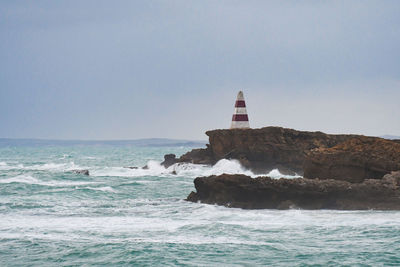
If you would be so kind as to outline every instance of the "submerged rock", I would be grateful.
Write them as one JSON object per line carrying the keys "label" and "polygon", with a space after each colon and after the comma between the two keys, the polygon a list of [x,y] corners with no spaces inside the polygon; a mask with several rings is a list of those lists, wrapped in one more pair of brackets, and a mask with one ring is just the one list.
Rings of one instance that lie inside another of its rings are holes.
{"label": "submerged rock", "polygon": [[376,209],[383,210],[400,210],[400,172],[394,172],[384,176],[382,180],[372,179],[365,180],[361,183],[352,183],[344,181],[330,179],[326,180],[300,178],[298,179],[274,179],[267,177],[252,178],[244,175],[224,175],[196,178],[194,181],[196,192],[191,192],[187,199],[188,201],[222,205],[229,207],[248,209],[286,209],[291,208],[314,209],[331,209],[354,210]]}
{"label": "submerged rock", "polygon": [[88,177],[89,173],[89,170],[72,170],[73,173],[87,175]]}

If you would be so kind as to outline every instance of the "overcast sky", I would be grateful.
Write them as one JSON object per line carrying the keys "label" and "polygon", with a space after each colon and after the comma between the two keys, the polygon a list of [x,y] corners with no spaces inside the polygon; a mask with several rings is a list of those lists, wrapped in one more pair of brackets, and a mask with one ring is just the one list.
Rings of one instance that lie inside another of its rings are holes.
{"label": "overcast sky", "polygon": [[0,137],[23,138],[89,139],[129,139],[155,137],[206,139],[204,132],[210,129],[229,128],[236,94],[240,90],[244,91],[251,127],[280,126],[304,130],[319,130],[330,133],[355,133],[369,135],[400,134],[400,1],[177,1],[1,1],[0,6]]}

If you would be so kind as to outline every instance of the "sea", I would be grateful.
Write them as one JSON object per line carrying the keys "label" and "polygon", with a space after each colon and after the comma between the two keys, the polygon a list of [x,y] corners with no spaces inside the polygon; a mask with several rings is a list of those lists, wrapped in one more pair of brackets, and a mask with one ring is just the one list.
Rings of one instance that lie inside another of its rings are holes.
{"label": "sea", "polygon": [[[173,153],[178,156],[192,149],[192,145],[140,145],[121,143],[82,142],[78,143],[38,143],[30,140],[20,143],[5,140],[0,145],[0,266],[400,266],[400,211],[375,211],[299,210],[247,210],[184,201],[194,187],[193,181],[196,177],[227,173],[241,173],[257,177],[234,160],[221,160],[214,167],[189,164],[174,165],[167,169],[160,165],[164,154]],[[278,179],[282,176],[277,169],[265,175]],[[89,177],[72,171],[89,169]],[[301,176],[285,176],[291,179],[296,179]],[[125,167],[140,167],[135,169]]]}

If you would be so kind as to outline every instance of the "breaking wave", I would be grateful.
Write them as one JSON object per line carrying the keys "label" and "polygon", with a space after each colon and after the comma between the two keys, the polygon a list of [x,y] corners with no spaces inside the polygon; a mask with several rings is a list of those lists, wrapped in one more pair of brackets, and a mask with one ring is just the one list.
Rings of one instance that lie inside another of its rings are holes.
{"label": "breaking wave", "polygon": [[135,168],[135,169],[120,167],[107,167],[91,171],[91,175],[96,176],[109,176],[130,177],[153,176],[182,176],[196,178],[194,177],[228,174],[243,174],[251,177],[268,176],[272,178],[299,178],[302,176],[296,175],[282,175],[277,168],[268,173],[262,174],[255,174],[251,171],[246,169],[236,160],[232,160],[222,159],[212,166],[187,163],[178,163],[166,168],[156,161],[149,161],[146,168]]}
{"label": "breaking wave", "polygon": [[[17,170],[33,172],[37,171],[58,172],[69,172],[73,170],[88,169],[91,176],[106,177],[106,176],[117,177],[134,177],[157,176],[165,177],[168,176],[173,176],[195,178],[195,177],[228,174],[243,174],[251,177],[268,176],[272,178],[299,178],[302,176],[296,175],[283,175],[277,168],[267,173],[259,174],[255,174],[241,165],[239,161],[235,160],[222,159],[213,166],[187,163],[177,163],[167,168],[161,165],[159,161],[150,160],[147,164],[147,168],[111,167],[95,166],[87,167],[79,166],[72,161],[67,163],[49,163],[29,165],[19,164],[15,164],[11,165],[5,162],[0,162],[0,170]],[[6,180],[14,181],[14,178],[16,182],[23,177],[32,177],[30,176],[17,176],[17,177],[1,180],[0,183],[5,183]]]}

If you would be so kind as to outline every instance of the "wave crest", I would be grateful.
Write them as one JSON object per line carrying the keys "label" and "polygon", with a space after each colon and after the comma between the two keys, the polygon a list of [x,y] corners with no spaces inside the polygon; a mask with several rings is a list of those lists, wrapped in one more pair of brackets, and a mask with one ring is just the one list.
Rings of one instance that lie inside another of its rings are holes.
{"label": "wave crest", "polygon": [[243,174],[251,177],[268,176],[272,178],[297,178],[302,177],[297,175],[294,176],[281,174],[277,168],[268,173],[256,175],[251,171],[244,168],[239,161],[235,160],[222,159],[212,166],[187,163],[177,163],[167,168],[166,168],[156,161],[149,161],[146,168],[142,168],[132,169],[120,167],[107,167],[100,169],[91,171],[91,175],[96,176],[110,176],[131,177],[154,176],[181,176],[195,178],[195,177],[228,174]]}

